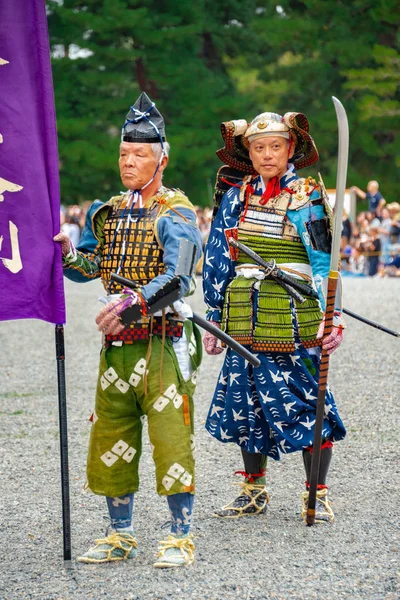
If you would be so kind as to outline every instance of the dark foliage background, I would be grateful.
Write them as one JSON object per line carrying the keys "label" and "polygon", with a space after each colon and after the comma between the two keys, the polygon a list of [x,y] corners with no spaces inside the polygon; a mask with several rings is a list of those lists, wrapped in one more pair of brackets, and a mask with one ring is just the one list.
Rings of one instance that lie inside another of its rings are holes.
{"label": "dark foliage background", "polygon": [[216,170],[221,165],[215,154],[222,141],[219,129],[221,121],[237,118],[250,119],[266,109],[282,113],[293,111],[306,113],[322,160],[311,174],[321,171],[327,187],[334,187],[337,145],[336,118],[331,98],[334,94],[344,103],[349,118],[351,142],[348,184],[364,188],[368,179],[378,179],[387,202],[399,200],[400,168],[400,53],[400,6],[398,0],[335,0],[281,0],[279,4],[265,0],[104,0],[47,0],[48,15],[58,126],[62,195],[63,203],[75,203],[98,198],[105,200],[120,189],[117,161],[120,130],[129,107],[143,89],[147,92],[165,116],[168,138],[172,148],[165,184],[183,189],[195,204],[210,205]]}

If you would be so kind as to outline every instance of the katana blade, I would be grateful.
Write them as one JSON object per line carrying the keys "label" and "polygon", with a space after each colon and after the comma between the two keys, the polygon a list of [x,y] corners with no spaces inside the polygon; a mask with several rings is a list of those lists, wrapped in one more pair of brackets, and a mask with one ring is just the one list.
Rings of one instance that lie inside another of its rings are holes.
{"label": "katana blade", "polygon": [[338,159],[336,189],[336,196],[334,210],[335,215],[330,267],[331,271],[337,271],[339,263],[341,234],[342,226],[342,217],[344,205],[344,198],[347,176],[347,171],[349,147],[349,133],[347,116],[344,108],[340,101],[336,98],[332,97],[337,117],[338,127]]}

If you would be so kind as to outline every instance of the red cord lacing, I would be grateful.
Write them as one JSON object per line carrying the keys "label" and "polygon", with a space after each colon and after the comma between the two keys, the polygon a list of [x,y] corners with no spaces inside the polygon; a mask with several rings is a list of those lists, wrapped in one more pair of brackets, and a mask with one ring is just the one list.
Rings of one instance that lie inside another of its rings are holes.
{"label": "red cord lacing", "polygon": [[241,184],[237,184],[233,183],[226,179],[221,177],[221,181],[232,187],[235,187],[240,188],[241,186]]}
{"label": "red cord lacing", "polygon": [[244,471],[235,471],[234,474],[236,475],[240,475],[246,478],[249,483],[254,483],[255,479],[257,479],[265,476],[266,474],[266,469],[262,469],[260,473],[248,473]]}
{"label": "red cord lacing", "polygon": [[[317,484],[317,490],[328,489],[328,486],[323,484]],[[306,488],[308,491],[310,487],[310,483],[307,481],[305,481]]]}
{"label": "red cord lacing", "polygon": [[138,295],[140,300],[141,308],[141,313],[143,316],[147,316],[147,305],[145,300],[142,295],[138,292],[136,292]]}
{"label": "red cord lacing", "polygon": [[[322,450],[326,448],[332,448],[333,446],[333,444],[331,440],[326,440],[321,446],[321,450]],[[304,449],[307,450],[310,452],[311,455],[313,452],[313,447],[311,446]]]}
{"label": "red cord lacing", "polygon": [[276,176],[269,179],[267,186],[259,201],[260,205],[265,205],[271,197],[277,196],[281,192],[280,185],[280,179]]}
{"label": "red cord lacing", "polygon": [[248,209],[249,198],[255,191],[254,187],[249,183],[246,187],[245,196],[245,204],[243,213],[241,217],[241,222],[244,222]]}

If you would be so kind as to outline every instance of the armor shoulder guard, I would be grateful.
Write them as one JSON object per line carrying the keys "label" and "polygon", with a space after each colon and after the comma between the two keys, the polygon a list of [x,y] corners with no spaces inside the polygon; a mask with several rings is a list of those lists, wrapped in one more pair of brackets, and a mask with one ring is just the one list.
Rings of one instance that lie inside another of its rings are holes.
{"label": "armor shoulder guard", "polygon": [[287,187],[292,190],[291,195],[290,210],[299,210],[307,206],[318,202],[320,198],[309,199],[312,193],[320,191],[320,187],[316,180],[311,177],[307,178],[300,178],[291,183],[289,183]]}
{"label": "armor shoulder guard", "polygon": [[227,191],[233,187],[241,187],[242,185],[244,175],[241,171],[225,165],[218,170],[217,174],[213,199],[213,211],[212,218],[214,219],[217,213],[223,197]]}
{"label": "armor shoulder guard", "polygon": [[100,241],[102,237],[102,232],[105,221],[110,211],[111,206],[110,203],[111,200],[106,203],[96,199],[90,207],[87,214],[86,219],[86,223],[90,222],[91,226],[92,232],[97,241]]}
{"label": "armor shoulder guard", "polygon": [[161,194],[157,197],[157,201],[161,206],[160,215],[162,214],[170,208],[186,208],[194,211],[194,207],[193,205],[183,191],[177,188],[175,189],[164,188]]}
{"label": "armor shoulder guard", "polygon": [[119,204],[120,204],[123,199],[125,194],[121,194],[121,195],[111,197],[106,204],[106,205],[113,206],[113,207],[118,205]]}

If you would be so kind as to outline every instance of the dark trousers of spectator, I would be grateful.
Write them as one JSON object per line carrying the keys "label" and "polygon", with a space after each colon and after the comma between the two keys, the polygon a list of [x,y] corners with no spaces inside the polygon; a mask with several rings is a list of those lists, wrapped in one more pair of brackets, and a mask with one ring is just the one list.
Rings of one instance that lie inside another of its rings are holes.
{"label": "dark trousers of spectator", "polygon": [[369,276],[373,276],[377,274],[378,270],[379,262],[379,256],[370,256],[368,260],[368,274]]}

